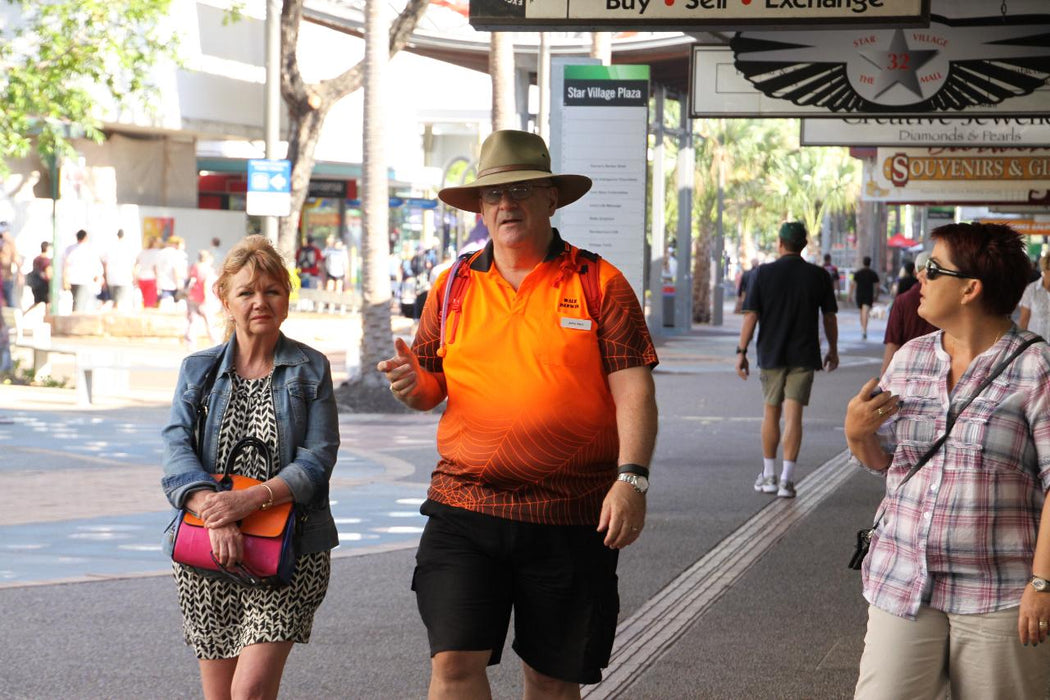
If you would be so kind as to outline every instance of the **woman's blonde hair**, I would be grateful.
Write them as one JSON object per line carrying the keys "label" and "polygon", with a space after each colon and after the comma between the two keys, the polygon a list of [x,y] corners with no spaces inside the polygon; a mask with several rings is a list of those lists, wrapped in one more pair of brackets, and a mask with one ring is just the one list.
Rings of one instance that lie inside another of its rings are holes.
{"label": "woman's blonde hair", "polygon": [[[291,293],[292,283],[288,269],[282,257],[265,236],[259,235],[251,235],[244,238],[231,249],[223,261],[214,289],[217,296],[225,302],[230,291],[233,277],[247,267],[252,270],[252,282],[261,274],[268,275],[279,282],[287,294]],[[227,341],[233,334],[235,326],[232,319],[227,319],[225,337]]]}
{"label": "woman's blonde hair", "polygon": [[1050,252],[1040,257],[1039,264],[1041,271],[1045,272],[1050,270]]}

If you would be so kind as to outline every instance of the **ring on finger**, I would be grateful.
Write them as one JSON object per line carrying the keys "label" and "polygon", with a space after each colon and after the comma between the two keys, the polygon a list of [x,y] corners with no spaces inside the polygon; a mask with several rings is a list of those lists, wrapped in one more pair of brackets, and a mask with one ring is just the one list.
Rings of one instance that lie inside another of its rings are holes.
{"label": "ring on finger", "polygon": [[1040,620],[1037,625],[1041,628],[1047,628],[1050,623],[1049,624],[1047,620]]}
{"label": "ring on finger", "polygon": [[885,411],[884,407],[879,407],[877,410],[877,415],[881,417],[882,416],[884,415]]}

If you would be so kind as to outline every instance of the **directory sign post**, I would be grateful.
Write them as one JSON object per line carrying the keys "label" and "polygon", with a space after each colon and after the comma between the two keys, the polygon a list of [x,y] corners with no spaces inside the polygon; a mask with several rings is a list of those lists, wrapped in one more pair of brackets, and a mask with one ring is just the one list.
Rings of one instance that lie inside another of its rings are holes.
{"label": "directory sign post", "polygon": [[282,217],[289,216],[291,211],[291,164],[289,160],[271,160],[257,159],[248,161],[246,209],[248,215]]}
{"label": "directory sign post", "polygon": [[560,80],[552,81],[556,93],[551,100],[559,119],[551,119],[553,172],[582,174],[592,178],[593,187],[586,197],[557,212],[556,223],[564,237],[575,245],[599,254],[620,269],[641,298],[644,292],[648,125],[649,67],[641,65],[570,65],[563,65]]}

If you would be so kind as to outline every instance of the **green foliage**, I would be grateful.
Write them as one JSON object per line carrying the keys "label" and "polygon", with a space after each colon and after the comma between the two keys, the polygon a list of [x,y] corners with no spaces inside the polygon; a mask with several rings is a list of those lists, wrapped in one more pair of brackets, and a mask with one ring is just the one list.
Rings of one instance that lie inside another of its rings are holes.
{"label": "green foliage", "polygon": [[5,160],[28,156],[35,140],[38,152],[47,159],[72,155],[69,138],[103,139],[97,106],[100,89],[124,105],[134,97],[145,100],[154,88],[150,81],[152,67],[162,57],[174,57],[175,40],[164,22],[171,0],[6,0],[20,10],[20,19],[0,34],[0,120],[0,174],[6,170]]}
{"label": "green foliage", "polygon": [[699,135],[696,141],[697,182],[694,215],[699,235],[709,235],[716,227],[719,183],[721,179],[724,205],[723,226],[728,241],[736,241],[741,257],[751,257],[752,248],[775,252],[775,234],[781,222],[787,219],[803,220],[811,234],[811,244],[818,244],[824,215],[853,210],[859,191],[860,163],[848,155],[848,148],[800,147],[798,143],[798,120],[750,119],[699,119],[693,124]]}

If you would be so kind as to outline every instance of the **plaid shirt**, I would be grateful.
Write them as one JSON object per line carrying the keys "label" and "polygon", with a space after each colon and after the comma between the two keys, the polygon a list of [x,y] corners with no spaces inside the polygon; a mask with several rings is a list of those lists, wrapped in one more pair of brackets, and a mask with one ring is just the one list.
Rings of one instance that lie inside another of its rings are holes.
{"label": "plaid shirt", "polygon": [[863,567],[864,595],[869,603],[887,612],[913,620],[922,604],[948,613],[975,614],[1016,607],[1029,580],[1044,496],[1050,485],[1050,345],[1042,343],[1029,347],[962,412],[945,444],[900,491],[896,490],[909,470],[945,430],[950,406],[957,407],[976,390],[994,367],[1033,334],[1013,327],[994,345],[975,359],[949,395],[946,384],[951,360],[942,347],[942,331],[910,341],[898,351],[882,380],[881,387],[903,397],[903,408],[878,430],[884,448],[894,456],[885,474],[887,494],[879,509],[886,509]]}

